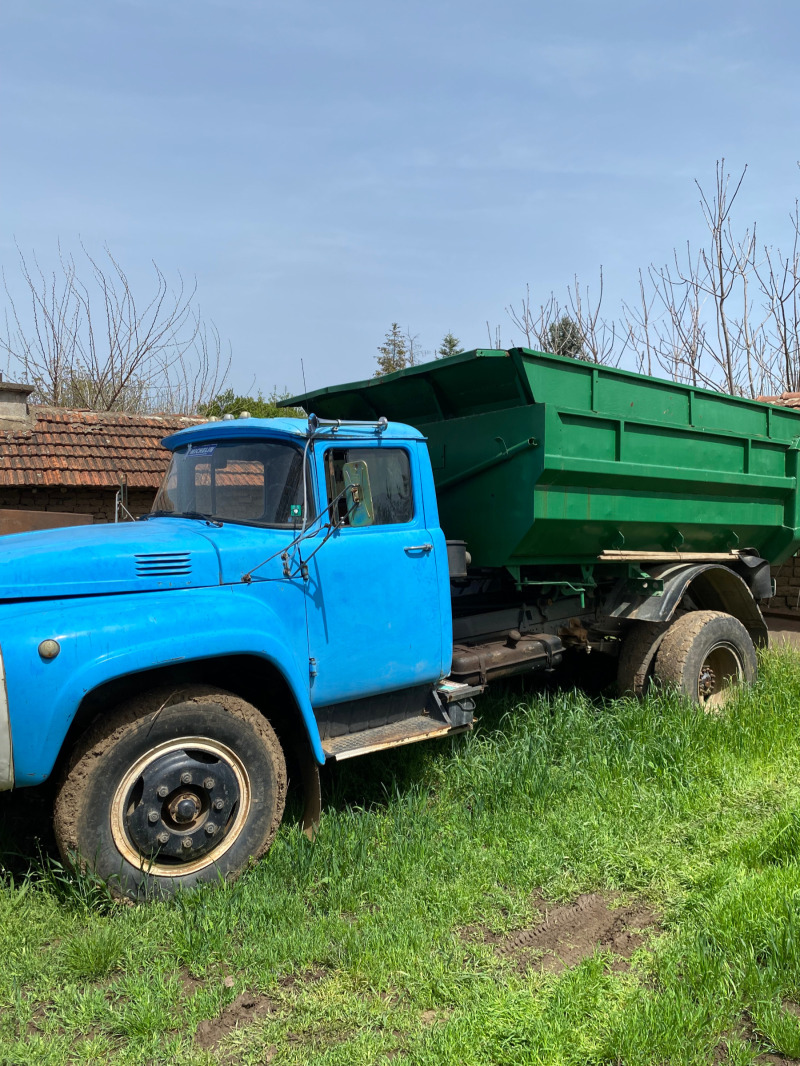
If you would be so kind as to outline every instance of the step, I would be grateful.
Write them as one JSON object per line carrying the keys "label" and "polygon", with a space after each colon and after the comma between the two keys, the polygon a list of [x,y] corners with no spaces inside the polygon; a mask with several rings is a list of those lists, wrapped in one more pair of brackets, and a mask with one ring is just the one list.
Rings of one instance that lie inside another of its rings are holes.
{"label": "step", "polygon": [[333,738],[322,740],[323,751],[330,760],[340,761],[360,755],[401,746],[425,740],[468,732],[472,727],[472,723],[453,727],[442,718],[428,715],[419,715],[394,723]]}
{"label": "step", "polygon": [[440,696],[448,703],[462,700],[466,698],[471,698],[481,694],[485,691],[486,685],[472,685],[451,680],[444,680],[437,683],[436,690]]}

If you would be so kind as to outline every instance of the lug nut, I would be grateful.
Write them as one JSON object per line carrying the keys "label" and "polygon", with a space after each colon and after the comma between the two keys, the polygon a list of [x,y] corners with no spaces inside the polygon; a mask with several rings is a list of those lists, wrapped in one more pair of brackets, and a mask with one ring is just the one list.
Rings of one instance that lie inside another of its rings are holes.
{"label": "lug nut", "polygon": [[192,781],[192,775],[188,772],[184,772],[181,776],[181,782],[184,784],[190,784]]}
{"label": "lug nut", "polygon": [[212,836],[216,833],[217,829],[216,825],[210,822],[205,825],[205,831],[207,835]]}
{"label": "lug nut", "polygon": [[214,779],[210,777],[206,777],[203,782],[203,786],[206,790],[210,790],[214,788],[215,783]]}
{"label": "lug nut", "polygon": [[148,822],[153,825],[159,821],[159,813],[155,810],[150,810],[148,813]]}
{"label": "lug nut", "polygon": [[157,788],[156,793],[159,798],[166,798],[169,792],[168,788],[164,785],[162,785]]}
{"label": "lug nut", "polygon": [[157,839],[158,843],[162,845],[166,845],[169,841],[169,834],[166,832],[162,832],[158,834]]}
{"label": "lug nut", "polygon": [[193,844],[192,838],[188,837],[183,839],[182,844],[182,848],[187,850],[192,848]]}
{"label": "lug nut", "polygon": [[218,798],[214,800],[212,805],[215,810],[220,810],[224,807],[224,802],[222,798]]}

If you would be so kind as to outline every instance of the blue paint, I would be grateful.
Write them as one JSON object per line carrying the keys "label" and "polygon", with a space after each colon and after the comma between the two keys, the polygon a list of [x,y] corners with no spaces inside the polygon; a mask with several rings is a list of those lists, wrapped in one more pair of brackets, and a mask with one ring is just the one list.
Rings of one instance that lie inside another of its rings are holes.
{"label": "blue paint", "polygon": [[[438,521],[430,460],[419,432],[394,423],[378,434],[372,426],[319,430],[308,449],[307,491],[315,513],[327,519],[324,457],[328,447],[403,448],[408,455],[414,501],[413,516],[402,524],[327,530],[317,522],[300,544],[293,544],[303,524],[277,529],[225,520],[222,525],[180,517],[154,517],[137,523],[64,529],[8,536],[0,541],[0,596],[3,622],[0,643],[5,664],[17,786],[37,784],[50,775],[68,729],[84,697],[101,684],[159,666],[227,655],[253,655],[277,667],[292,692],[317,761],[325,761],[312,707],[436,681],[449,671],[452,639],[446,545]],[[304,449],[309,428],[305,420],[279,418],[212,423],[183,430],[163,441],[172,450],[191,443],[193,452],[213,458],[216,441],[283,440]],[[56,638],[62,649],[56,660],[43,661],[37,652],[40,642]],[[429,543],[432,550],[408,550]]]}
{"label": "blue paint", "polygon": [[[308,625],[310,651],[318,665],[310,696],[315,707],[365,697],[438,680],[443,668],[442,613],[449,615],[449,583],[446,601],[441,600],[435,552],[407,549],[433,542],[434,532],[426,524],[416,443],[406,449],[410,460],[415,512],[409,523],[338,529],[313,558],[309,576]],[[341,446],[339,441],[315,444],[315,468],[318,484],[323,482],[326,451]]]}

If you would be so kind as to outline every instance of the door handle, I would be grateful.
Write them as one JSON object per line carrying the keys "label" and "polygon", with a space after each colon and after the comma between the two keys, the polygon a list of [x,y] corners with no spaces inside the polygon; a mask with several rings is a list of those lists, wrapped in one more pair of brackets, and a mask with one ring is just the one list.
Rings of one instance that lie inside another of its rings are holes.
{"label": "door handle", "polygon": [[404,548],[405,552],[422,552],[427,553],[433,551],[433,546],[430,542],[425,544],[407,546]]}

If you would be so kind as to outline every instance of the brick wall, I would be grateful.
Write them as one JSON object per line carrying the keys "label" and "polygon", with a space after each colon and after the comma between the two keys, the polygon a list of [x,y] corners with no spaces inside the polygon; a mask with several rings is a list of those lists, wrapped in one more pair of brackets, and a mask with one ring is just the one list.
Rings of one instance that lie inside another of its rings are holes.
{"label": "brick wall", "polygon": [[[96,523],[114,522],[116,490],[88,489],[68,489],[64,491],[57,488],[38,488],[0,488],[0,508],[25,509],[42,511],[92,514]],[[128,509],[135,517],[150,511],[155,495],[155,490],[130,489],[128,495]]]}
{"label": "brick wall", "polygon": [[768,607],[783,610],[789,609],[796,610],[800,616],[800,556],[794,556],[781,565],[772,567],[771,572],[777,586],[775,596],[764,605]]}

